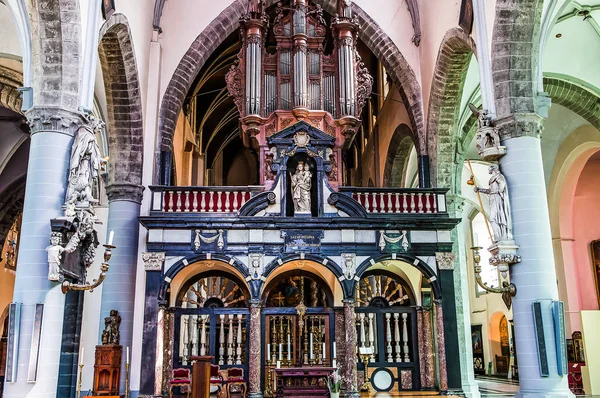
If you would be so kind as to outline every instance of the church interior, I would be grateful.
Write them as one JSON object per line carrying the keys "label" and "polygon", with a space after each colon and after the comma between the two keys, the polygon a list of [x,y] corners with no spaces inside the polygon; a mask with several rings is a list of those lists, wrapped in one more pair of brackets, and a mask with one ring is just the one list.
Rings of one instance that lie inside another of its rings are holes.
{"label": "church interior", "polygon": [[594,66],[600,55],[600,0],[437,0],[434,7],[428,0],[137,0],[0,0],[0,398],[162,397],[400,397],[444,395],[470,397],[564,397],[600,395],[600,183],[600,79]]}

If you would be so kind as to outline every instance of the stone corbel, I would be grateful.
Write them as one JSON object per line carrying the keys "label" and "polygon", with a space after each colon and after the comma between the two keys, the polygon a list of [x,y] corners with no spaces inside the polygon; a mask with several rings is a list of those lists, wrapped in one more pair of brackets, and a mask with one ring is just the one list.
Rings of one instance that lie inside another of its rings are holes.
{"label": "stone corbel", "polygon": [[468,104],[472,113],[478,117],[478,127],[476,137],[476,147],[481,158],[486,161],[496,161],[506,154],[506,147],[501,145],[499,130],[492,121],[491,117],[487,109],[482,109],[480,110],[472,104]]}
{"label": "stone corbel", "polygon": [[436,262],[439,270],[454,270],[454,265],[456,258],[456,254],[452,252],[436,252],[435,255]]}
{"label": "stone corbel", "polygon": [[166,257],[166,252],[142,252],[142,259],[144,262],[144,267],[145,271],[161,271]]}
{"label": "stone corbel", "polygon": [[249,275],[247,280],[261,280],[266,281],[263,275],[264,271],[264,253],[248,253],[248,269]]}
{"label": "stone corbel", "polygon": [[360,280],[356,275],[356,254],[352,253],[341,253],[342,261],[342,269],[344,274],[344,278],[349,281],[354,280]]}

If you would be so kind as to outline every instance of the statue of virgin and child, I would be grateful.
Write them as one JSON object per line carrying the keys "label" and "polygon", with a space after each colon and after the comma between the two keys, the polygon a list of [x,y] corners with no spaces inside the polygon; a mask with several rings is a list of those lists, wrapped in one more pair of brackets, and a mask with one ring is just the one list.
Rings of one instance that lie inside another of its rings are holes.
{"label": "statue of virgin and child", "polygon": [[296,168],[295,174],[291,175],[292,201],[293,199],[295,214],[311,214],[311,197],[312,175],[309,164],[302,161],[300,161]]}

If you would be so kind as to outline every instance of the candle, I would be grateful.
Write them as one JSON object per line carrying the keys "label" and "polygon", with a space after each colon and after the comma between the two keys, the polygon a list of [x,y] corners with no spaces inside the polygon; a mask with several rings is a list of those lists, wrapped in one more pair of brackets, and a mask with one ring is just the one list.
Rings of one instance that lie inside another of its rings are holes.
{"label": "candle", "polygon": [[333,345],[333,359],[336,359],[337,358],[336,347],[336,343],[334,340]]}
{"label": "candle", "polygon": [[291,337],[289,333],[288,332],[287,339],[287,358],[289,364],[291,360]]}
{"label": "candle", "polygon": [[279,343],[279,354],[278,358],[280,362],[282,359],[282,343]]}
{"label": "candle", "polygon": [[314,359],[313,344],[313,334],[311,331],[309,338],[310,343],[309,345],[310,359]]}
{"label": "candle", "polygon": [[337,362],[334,358],[332,361],[332,367],[335,368],[337,367]]}
{"label": "candle", "polygon": [[279,368],[281,367],[281,361],[278,360],[276,364],[276,367]]}
{"label": "candle", "polygon": [[130,362],[129,349],[129,347],[127,347],[126,352],[126,364],[128,364],[129,366]]}
{"label": "candle", "polygon": [[108,245],[112,245],[114,236],[114,230],[111,230],[109,234]]}
{"label": "candle", "polygon": [[326,358],[326,346],[324,341],[322,344],[322,359],[325,360]]}
{"label": "candle", "polygon": [[84,361],[84,347],[82,346],[80,357],[80,365],[83,365]]}
{"label": "candle", "polygon": [[478,235],[479,234],[475,233],[473,235],[473,242],[475,247],[479,246],[478,245]]}
{"label": "candle", "polygon": [[271,362],[271,344],[268,344],[267,347],[267,361]]}

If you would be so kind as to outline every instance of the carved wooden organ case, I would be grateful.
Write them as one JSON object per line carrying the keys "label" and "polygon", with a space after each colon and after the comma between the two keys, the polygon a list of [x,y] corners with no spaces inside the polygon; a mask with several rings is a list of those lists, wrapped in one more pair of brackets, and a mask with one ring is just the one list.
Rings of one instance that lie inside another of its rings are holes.
{"label": "carved wooden organ case", "polygon": [[[250,0],[247,13],[241,18],[241,38],[242,44],[237,61],[226,76],[227,88],[240,112],[240,122],[243,142],[246,146],[255,148],[259,152],[261,184],[268,184],[275,178],[270,169],[273,153],[268,146],[267,137],[299,121],[303,120],[334,138],[335,146],[328,159],[335,170],[342,170],[341,150],[349,147],[360,125],[360,116],[366,101],[371,95],[373,80],[360,58],[356,49],[358,26],[357,20],[352,17],[350,0],[339,0],[338,12],[331,20],[331,25],[328,31],[321,7],[309,5],[307,0],[291,0],[291,4],[284,5],[280,2],[276,7],[276,14],[272,22],[264,10],[264,3],[259,0]],[[328,32],[332,35],[334,45],[331,54],[327,54],[325,46]],[[329,176],[330,183],[334,188],[340,185],[336,174],[334,179]],[[275,46],[266,47],[267,36],[275,38]],[[271,28],[273,35],[269,36]]]}

